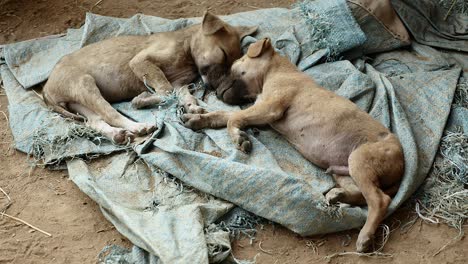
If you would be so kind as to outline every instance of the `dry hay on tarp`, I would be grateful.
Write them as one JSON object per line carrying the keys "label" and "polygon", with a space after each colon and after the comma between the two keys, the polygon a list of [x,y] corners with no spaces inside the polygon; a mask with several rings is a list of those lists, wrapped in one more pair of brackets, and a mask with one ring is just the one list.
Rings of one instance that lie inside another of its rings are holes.
{"label": "dry hay on tarp", "polygon": [[[312,41],[307,43],[308,45],[312,45],[311,50],[311,54],[314,52],[321,49],[328,49],[329,51],[326,57],[326,61],[330,62],[336,60],[338,53],[334,47],[340,46],[334,39],[330,39],[330,31],[333,26],[332,19],[329,18],[329,14],[326,13],[322,14],[315,11],[309,3],[315,0],[306,0],[297,3],[293,5],[293,8],[297,7],[300,11],[302,16],[311,30],[310,32],[310,37]],[[309,54],[305,54],[305,56],[311,55]]]}
{"label": "dry hay on tarp", "polygon": [[455,91],[452,107],[459,107],[468,108],[468,79],[461,77],[459,82]]}
{"label": "dry hay on tarp", "polygon": [[96,144],[100,145],[102,140],[107,140],[101,134],[88,127],[83,124],[80,124],[70,119],[70,124],[67,128],[64,134],[63,134],[58,137],[54,137],[52,138],[48,137],[49,131],[46,129],[39,129],[35,131],[32,136],[33,140],[32,149],[30,153],[28,153],[28,157],[32,158],[35,165],[52,165],[61,163],[63,161],[61,158],[48,162],[44,162],[44,155],[47,153],[56,153],[65,147],[73,143],[73,139],[81,138],[85,138],[90,140]]}
{"label": "dry hay on tarp", "polygon": [[[468,131],[464,131],[462,127],[457,127],[455,131],[446,131],[441,141],[438,153],[434,162],[430,173],[423,185],[415,195],[415,203],[416,212],[420,218],[429,223],[444,223],[460,231],[455,239],[461,239],[464,235],[463,230],[463,226],[468,216],[468,190],[466,187],[468,183]],[[468,108],[468,79],[461,77],[457,86],[452,104],[452,108],[459,107]]]}
{"label": "dry hay on tarp", "polygon": [[416,195],[416,209],[418,216],[426,222],[435,224],[438,223],[444,223],[460,231],[457,238],[463,237],[463,225],[468,217],[468,191],[465,187],[468,183],[468,137],[460,127],[458,130],[454,132],[447,131],[442,139],[438,155],[433,165],[431,173],[424,184]]}
{"label": "dry hay on tarp", "polygon": [[466,0],[438,0],[439,5],[443,8],[447,10],[447,14],[446,17],[453,13],[454,14],[461,14],[468,15],[468,1]]}

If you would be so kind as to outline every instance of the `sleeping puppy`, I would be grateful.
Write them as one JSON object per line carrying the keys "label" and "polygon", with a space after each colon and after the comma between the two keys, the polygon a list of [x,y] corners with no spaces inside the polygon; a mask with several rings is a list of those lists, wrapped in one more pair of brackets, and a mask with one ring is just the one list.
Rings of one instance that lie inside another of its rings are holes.
{"label": "sleeping puppy", "polygon": [[184,114],[183,119],[186,126],[194,129],[227,127],[230,136],[239,149],[245,152],[250,152],[252,146],[246,133],[241,130],[247,126],[268,124],[286,138],[309,161],[333,174],[339,186],[330,190],[325,196],[329,203],[340,202],[357,205],[368,204],[367,220],[359,235],[356,246],[359,252],[365,252],[372,242],[376,229],[385,216],[392,197],[398,189],[404,170],[404,160],[403,151],[398,138],[380,123],[347,99],[321,87],[288,60],[275,52],[268,39],[263,39],[249,46],[247,54],[232,64],[230,78],[226,78],[217,90],[218,97],[227,103],[239,103],[248,100],[255,100],[254,104],[247,109],[235,112],[218,111],[205,114]]}
{"label": "sleeping puppy", "polygon": [[[133,107],[139,108],[154,105],[162,101],[162,97],[176,89],[182,94],[182,103],[188,112],[203,112],[201,108],[197,106],[196,99],[190,94],[186,85],[192,82],[201,74],[204,81],[208,84],[225,75],[233,61],[241,57],[240,41],[244,36],[254,33],[257,27],[237,27],[231,26],[212,14],[205,12],[202,23],[172,32],[157,33],[147,36],[125,36],[111,38],[85,47],[64,57],[57,63],[44,87],[43,96],[47,105],[57,112],[74,119],[85,119],[88,126],[119,144],[126,144],[137,136],[153,132],[155,125],[134,122],[115,110],[109,103],[132,99]],[[150,93],[146,90],[154,89],[154,93]]]}

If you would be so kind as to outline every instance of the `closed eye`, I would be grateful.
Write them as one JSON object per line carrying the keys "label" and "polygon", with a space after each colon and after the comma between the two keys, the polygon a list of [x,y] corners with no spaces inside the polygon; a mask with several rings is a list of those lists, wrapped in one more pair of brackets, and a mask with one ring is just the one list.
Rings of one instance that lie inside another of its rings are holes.
{"label": "closed eye", "polygon": [[221,49],[223,53],[223,62],[227,62],[228,60],[228,56],[225,50],[221,48]]}

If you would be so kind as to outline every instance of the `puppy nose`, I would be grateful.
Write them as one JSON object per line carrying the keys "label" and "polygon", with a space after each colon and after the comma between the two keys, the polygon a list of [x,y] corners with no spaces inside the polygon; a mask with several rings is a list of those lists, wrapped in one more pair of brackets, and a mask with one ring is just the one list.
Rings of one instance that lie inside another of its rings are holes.
{"label": "puppy nose", "polygon": [[208,90],[213,90],[213,89],[212,85],[208,82],[204,82],[204,88]]}

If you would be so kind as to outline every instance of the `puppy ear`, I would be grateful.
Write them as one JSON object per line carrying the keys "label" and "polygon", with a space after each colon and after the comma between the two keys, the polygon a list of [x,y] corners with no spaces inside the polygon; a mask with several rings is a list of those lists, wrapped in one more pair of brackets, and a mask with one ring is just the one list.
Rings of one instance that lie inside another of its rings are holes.
{"label": "puppy ear", "polygon": [[265,38],[263,39],[258,41],[250,45],[247,52],[248,57],[253,58],[259,57],[264,51],[269,50],[267,49],[271,47],[271,42],[269,38]]}
{"label": "puppy ear", "polygon": [[221,19],[207,11],[204,14],[202,22],[202,28],[204,35],[211,35],[215,33],[224,28],[224,23]]}
{"label": "puppy ear", "polygon": [[240,39],[241,39],[246,36],[254,34],[258,29],[258,26],[238,26],[240,27],[236,27],[236,30]]}

